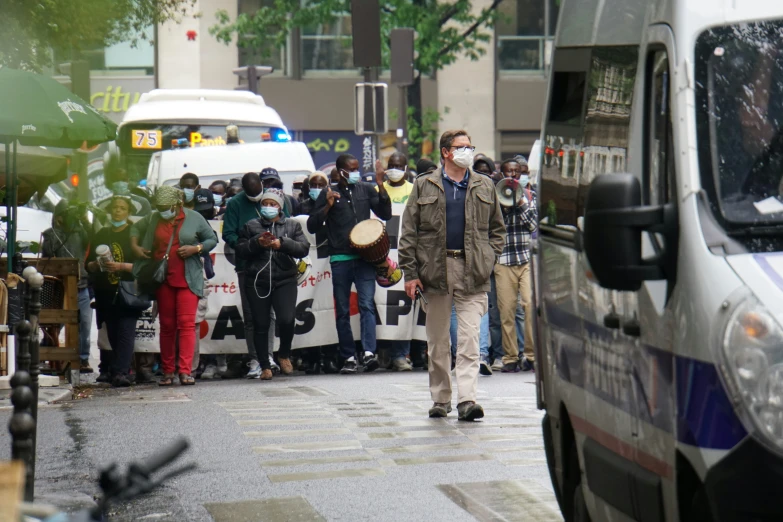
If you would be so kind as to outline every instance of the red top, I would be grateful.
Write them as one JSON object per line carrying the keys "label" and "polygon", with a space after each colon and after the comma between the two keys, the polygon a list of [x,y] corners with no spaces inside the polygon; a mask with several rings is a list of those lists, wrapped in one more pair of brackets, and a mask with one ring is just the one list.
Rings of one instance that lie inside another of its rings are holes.
{"label": "red top", "polygon": [[185,267],[184,260],[176,253],[180,246],[179,241],[179,232],[185,217],[184,211],[180,210],[180,212],[172,222],[161,219],[159,220],[155,231],[154,248],[154,259],[159,260],[163,259],[167,249],[169,241],[173,236],[168,262],[167,283],[171,286],[181,288],[187,288],[188,286],[185,276]]}

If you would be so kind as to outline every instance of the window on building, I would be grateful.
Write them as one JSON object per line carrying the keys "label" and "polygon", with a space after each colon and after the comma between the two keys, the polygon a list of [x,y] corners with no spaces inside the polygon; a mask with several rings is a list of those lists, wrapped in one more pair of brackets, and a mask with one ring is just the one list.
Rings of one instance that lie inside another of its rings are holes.
{"label": "window on building", "polygon": [[302,67],[303,71],[316,70],[350,70],[355,69],[353,62],[352,37],[351,18],[349,14],[341,14],[332,23],[312,25],[303,27],[301,32],[302,52]]}
{"label": "window on building", "polygon": [[[287,75],[288,45],[278,47],[272,44],[264,47],[246,47],[238,46],[238,60],[239,66],[260,65],[272,66],[275,72],[280,72]],[[238,7],[238,14],[252,16],[262,7],[274,7],[274,0],[239,0]],[[240,36],[240,40],[244,37]]]}
{"label": "window on building", "polygon": [[[155,48],[151,40],[153,36],[153,27],[149,26],[143,30],[135,43],[123,42],[106,47],[98,47],[86,48],[81,51],[82,58],[88,62],[92,73],[96,75],[103,75],[118,76],[125,75],[142,76],[154,74]],[[54,50],[53,63],[58,64],[69,62],[73,59],[70,51],[62,51]]]}
{"label": "window on building", "polygon": [[496,26],[499,69],[509,71],[541,71],[546,68],[546,54],[548,47],[547,42],[553,40],[560,0],[516,0],[503,2],[498,6],[498,10],[504,15]]}

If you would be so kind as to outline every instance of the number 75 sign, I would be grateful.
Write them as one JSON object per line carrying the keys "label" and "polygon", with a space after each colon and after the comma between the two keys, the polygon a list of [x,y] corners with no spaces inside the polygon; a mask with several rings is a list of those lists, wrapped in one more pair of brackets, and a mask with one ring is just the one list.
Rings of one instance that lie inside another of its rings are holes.
{"label": "number 75 sign", "polygon": [[162,134],[160,130],[133,130],[131,134],[132,140],[132,148],[137,149],[162,149]]}

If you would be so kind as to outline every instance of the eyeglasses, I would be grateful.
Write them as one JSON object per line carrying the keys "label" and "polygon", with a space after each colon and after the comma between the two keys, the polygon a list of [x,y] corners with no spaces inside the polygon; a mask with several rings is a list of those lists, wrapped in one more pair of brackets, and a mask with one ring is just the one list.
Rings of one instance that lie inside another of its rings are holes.
{"label": "eyeglasses", "polygon": [[472,151],[470,152],[475,152],[476,147],[472,146],[452,146],[449,148],[454,148],[461,152]]}

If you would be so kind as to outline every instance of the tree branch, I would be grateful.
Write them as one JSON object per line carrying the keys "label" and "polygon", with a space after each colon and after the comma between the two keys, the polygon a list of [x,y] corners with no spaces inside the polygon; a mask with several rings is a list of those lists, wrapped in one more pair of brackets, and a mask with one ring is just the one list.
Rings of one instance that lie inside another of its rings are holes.
{"label": "tree branch", "polygon": [[439,25],[442,26],[448,22],[458,11],[456,4],[452,4],[452,5],[449,10],[446,11],[443,16],[439,21]]}
{"label": "tree branch", "polygon": [[489,8],[485,12],[485,14],[478,18],[475,23],[470,26],[461,36],[461,37],[439,51],[437,57],[439,58],[451,52],[463,41],[471,34],[476,31],[478,27],[486,21],[492,11],[495,10],[502,0],[493,0],[493,2]]}

